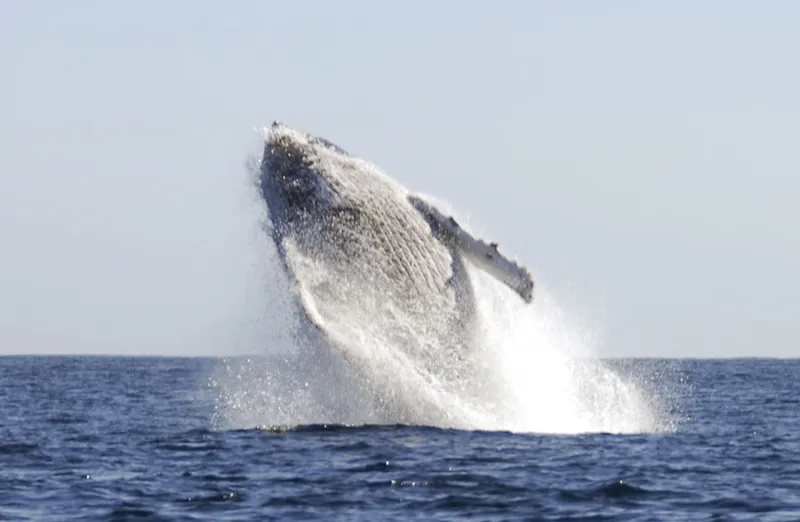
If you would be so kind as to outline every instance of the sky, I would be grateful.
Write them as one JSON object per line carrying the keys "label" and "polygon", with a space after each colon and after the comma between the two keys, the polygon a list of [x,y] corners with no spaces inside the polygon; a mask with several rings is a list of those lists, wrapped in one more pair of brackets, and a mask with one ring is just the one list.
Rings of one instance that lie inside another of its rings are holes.
{"label": "sky", "polygon": [[787,1],[561,2],[324,2],[210,1],[67,1],[0,2],[0,353],[68,353],[220,355],[248,347],[234,333],[258,318],[260,232],[246,163],[260,152],[258,128],[276,119],[325,137],[374,162],[407,187],[447,200],[491,239],[534,271],[537,282],[569,314],[600,333],[600,356],[695,357],[800,356],[800,204],[800,130],[799,3]]}

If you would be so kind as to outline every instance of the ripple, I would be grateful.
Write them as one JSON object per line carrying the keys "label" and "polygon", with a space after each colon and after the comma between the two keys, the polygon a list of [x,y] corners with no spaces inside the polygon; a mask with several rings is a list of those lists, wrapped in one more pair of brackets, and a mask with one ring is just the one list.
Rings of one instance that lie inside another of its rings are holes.
{"label": "ripple", "polygon": [[39,444],[35,443],[8,443],[4,444],[0,444],[0,455],[8,454],[11,455],[23,455],[33,453],[39,449]]}
{"label": "ripple", "polygon": [[214,504],[222,502],[229,502],[234,501],[239,502],[244,500],[244,496],[240,493],[232,491],[227,491],[223,492],[218,492],[206,495],[201,495],[194,497],[188,497],[185,502],[199,503],[201,504],[206,503],[210,503]]}
{"label": "ripple", "polygon": [[654,499],[658,498],[662,499],[677,495],[677,493],[661,491],[650,490],[630,484],[622,480],[617,480],[597,487],[581,490],[567,490],[560,493],[561,498],[570,501],[601,500],[633,500]]}
{"label": "ripple", "polygon": [[122,502],[108,513],[108,520],[122,522],[132,520],[146,520],[153,521],[168,520],[167,518],[161,517],[154,511],[138,503]]}

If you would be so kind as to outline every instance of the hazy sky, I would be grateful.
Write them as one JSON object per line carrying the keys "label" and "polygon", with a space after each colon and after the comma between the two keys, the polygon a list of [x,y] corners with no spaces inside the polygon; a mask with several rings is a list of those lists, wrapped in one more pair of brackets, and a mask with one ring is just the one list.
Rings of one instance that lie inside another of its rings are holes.
{"label": "hazy sky", "polygon": [[257,228],[245,164],[247,156],[261,153],[255,128],[276,119],[328,137],[350,151],[374,161],[407,186],[446,199],[535,272],[539,284],[581,322],[601,332],[601,355],[690,356],[800,356],[800,66],[800,2],[392,2],[251,2],[4,1],[0,7],[0,353],[223,353],[233,346],[231,330],[254,318]]}

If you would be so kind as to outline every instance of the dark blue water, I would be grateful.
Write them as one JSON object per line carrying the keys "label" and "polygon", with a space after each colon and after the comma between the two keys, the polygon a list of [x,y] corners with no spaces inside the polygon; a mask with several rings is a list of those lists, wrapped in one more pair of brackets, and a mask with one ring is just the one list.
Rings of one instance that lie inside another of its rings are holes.
{"label": "dark blue water", "polygon": [[64,521],[77,520],[583,520],[800,520],[800,361],[756,360],[668,362],[664,361],[627,361],[615,363],[621,373],[658,376],[675,414],[683,419],[671,433],[551,435],[446,430],[429,427],[387,426],[350,427],[313,425],[284,429],[220,430],[214,423],[218,392],[209,382],[222,361],[213,359],[88,358],[84,357],[0,357],[0,520]]}

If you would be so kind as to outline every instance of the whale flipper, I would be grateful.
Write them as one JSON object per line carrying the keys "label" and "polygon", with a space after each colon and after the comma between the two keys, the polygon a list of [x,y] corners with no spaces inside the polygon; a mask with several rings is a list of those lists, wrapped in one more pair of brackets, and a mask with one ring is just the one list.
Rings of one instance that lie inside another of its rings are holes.
{"label": "whale flipper", "polygon": [[434,234],[447,239],[467,259],[475,266],[486,272],[515,291],[527,303],[532,302],[533,297],[534,281],[529,271],[499,253],[497,243],[493,242],[488,244],[481,240],[474,237],[461,227],[453,217],[444,215],[437,209],[417,196],[409,195],[408,200],[423,216],[429,224]]}

